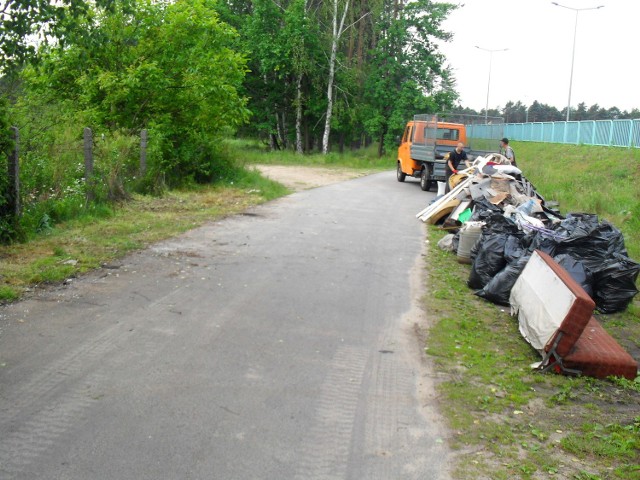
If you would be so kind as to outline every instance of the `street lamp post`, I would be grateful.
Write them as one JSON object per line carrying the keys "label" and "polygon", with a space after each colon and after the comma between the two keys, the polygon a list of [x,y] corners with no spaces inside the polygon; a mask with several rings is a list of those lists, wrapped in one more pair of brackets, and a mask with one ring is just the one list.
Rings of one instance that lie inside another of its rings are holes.
{"label": "street lamp post", "polygon": [[572,56],[570,76],[568,99],[567,112],[566,119],[567,123],[570,119],[570,114],[571,98],[573,77],[574,67],[575,53],[578,21],[578,16],[580,11],[591,10],[596,10],[604,7],[604,5],[600,5],[595,7],[577,8],[570,7],[560,4],[556,2],[550,2],[554,5],[574,11],[575,13],[574,35],[573,40]]}
{"label": "street lamp post", "polygon": [[475,48],[488,52],[489,52],[489,69],[486,100],[485,113],[485,124],[489,123],[488,122],[488,106],[489,102],[490,84],[491,80],[492,60],[493,53],[496,52],[507,51],[507,48],[503,49],[487,49],[476,45]]}

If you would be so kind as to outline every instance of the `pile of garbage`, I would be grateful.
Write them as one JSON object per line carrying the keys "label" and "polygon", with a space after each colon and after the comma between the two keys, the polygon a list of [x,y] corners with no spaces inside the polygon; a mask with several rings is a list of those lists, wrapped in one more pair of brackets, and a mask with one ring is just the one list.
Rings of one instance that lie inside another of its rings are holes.
{"label": "pile of garbage", "polygon": [[486,157],[478,157],[470,167],[451,177],[451,192],[440,195],[428,206],[416,215],[422,221],[434,224],[442,221],[444,228],[452,232],[439,242],[439,247],[457,253],[459,262],[472,264],[467,286],[477,291],[476,295],[498,304],[509,305],[510,291],[535,250],[542,251],[559,263],[595,302],[597,311],[605,314],[624,311],[637,293],[636,282],[640,269],[640,265],[628,257],[622,233],[610,223],[600,220],[595,214],[581,213],[570,213],[564,216],[540,195],[517,167],[511,165],[506,158],[498,154],[492,154]]}

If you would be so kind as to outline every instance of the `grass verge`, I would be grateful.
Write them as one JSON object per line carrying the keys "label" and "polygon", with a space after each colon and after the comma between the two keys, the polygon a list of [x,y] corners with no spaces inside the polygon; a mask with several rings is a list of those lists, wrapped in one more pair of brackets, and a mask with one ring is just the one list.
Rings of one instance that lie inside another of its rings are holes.
{"label": "grass verge", "polygon": [[379,170],[387,170],[395,168],[395,158],[396,152],[389,152],[380,158],[377,153],[377,145],[371,145],[370,147],[357,150],[348,150],[343,153],[332,152],[326,155],[319,153],[304,155],[300,155],[291,150],[277,151],[269,151],[267,146],[256,140],[242,139],[227,139],[227,144],[230,149],[239,160],[245,164],[268,164],[320,166],[354,168],[374,171]]}
{"label": "grass verge", "polygon": [[[455,256],[434,247],[445,232],[432,226],[428,232],[429,244],[426,307],[431,322],[426,349],[443,379],[439,385],[442,409],[452,430],[451,446],[458,452],[455,479],[640,479],[640,380],[575,378],[532,372],[528,365],[541,359],[521,337],[515,320],[504,307],[498,307],[475,296],[465,285],[471,268],[457,263]],[[562,212],[577,211],[595,213],[611,222],[623,231],[630,256],[637,259],[640,253],[639,192],[630,175],[621,171],[622,167],[640,174],[640,152],[621,149],[534,144],[515,144],[519,163],[526,175],[546,198],[559,201]],[[636,359],[640,359],[640,306],[637,298],[625,313],[598,317],[602,324]]]}
{"label": "grass verge", "polygon": [[289,193],[286,188],[253,172],[242,171],[237,173],[232,180],[223,185],[197,187],[189,190],[172,191],[161,197],[134,196],[132,200],[113,208],[108,215],[103,214],[99,217],[88,215],[56,225],[29,242],[0,247],[0,301],[17,300],[24,291],[39,285],[56,283],[98,267],[130,252],[219,218],[240,212],[252,206]]}

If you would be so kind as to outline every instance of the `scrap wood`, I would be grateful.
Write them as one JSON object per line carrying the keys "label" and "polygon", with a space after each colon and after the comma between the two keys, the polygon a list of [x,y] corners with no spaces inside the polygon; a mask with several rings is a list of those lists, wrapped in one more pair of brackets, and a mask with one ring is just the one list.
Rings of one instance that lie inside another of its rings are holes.
{"label": "scrap wood", "polygon": [[502,176],[493,175],[490,180],[490,188],[495,191],[502,192],[511,192],[511,178],[506,178]]}
{"label": "scrap wood", "polygon": [[432,225],[436,224],[440,220],[453,212],[461,203],[459,199],[453,198],[441,206],[437,209],[427,215],[423,215],[420,219],[424,222],[427,222]]}
{"label": "scrap wood", "polygon": [[501,203],[510,196],[509,195],[509,194],[505,192],[500,192],[502,193],[497,194],[493,197],[489,199],[489,202],[493,204],[493,205],[497,205]]}
{"label": "scrap wood", "polygon": [[456,198],[470,183],[472,177],[469,177],[456,186],[453,190],[436,200],[421,211],[415,216],[423,221],[427,221],[424,217],[428,218],[428,214],[433,211],[439,209],[441,205],[447,202],[451,199]]}

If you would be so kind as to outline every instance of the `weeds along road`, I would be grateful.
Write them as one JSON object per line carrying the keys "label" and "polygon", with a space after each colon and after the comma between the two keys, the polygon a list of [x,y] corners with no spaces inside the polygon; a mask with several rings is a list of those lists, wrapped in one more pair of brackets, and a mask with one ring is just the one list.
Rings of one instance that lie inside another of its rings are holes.
{"label": "weeds along road", "polygon": [[424,321],[417,303],[424,262],[421,251],[424,240],[423,226],[413,216],[434,196],[421,191],[417,182],[397,183],[392,171],[297,193],[241,215],[202,227],[136,254],[70,284],[3,308],[0,321],[0,478],[6,479],[305,479],[447,479],[449,455],[434,406],[430,376],[413,325]]}

